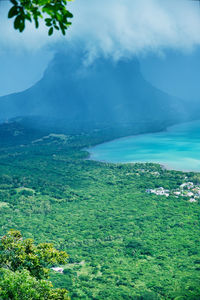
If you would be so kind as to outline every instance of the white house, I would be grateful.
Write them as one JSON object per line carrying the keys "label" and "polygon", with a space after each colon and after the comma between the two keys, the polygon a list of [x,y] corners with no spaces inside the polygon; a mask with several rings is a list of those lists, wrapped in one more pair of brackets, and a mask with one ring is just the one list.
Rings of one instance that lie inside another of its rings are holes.
{"label": "white house", "polygon": [[51,269],[55,271],[56,272],[63,273],[63,271],[64,269],[60,267],[52,267]]}

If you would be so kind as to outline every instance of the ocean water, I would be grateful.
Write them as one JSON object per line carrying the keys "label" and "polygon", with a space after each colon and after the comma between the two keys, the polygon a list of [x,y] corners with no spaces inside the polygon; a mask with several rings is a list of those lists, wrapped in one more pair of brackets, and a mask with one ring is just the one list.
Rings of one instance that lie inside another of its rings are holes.
{"label": "ocean water", "polygon": [[167,130],[162,132],[145,134],[128,137],[115,140],[92,147],[86,150],[90,151],[91,159],[95,160],[118,163],[137,162],[153,162],[162,164],[169,169],[173,169],[183,171],[200,171],[200,121],[195,121],[193,122],[185,123],[169,127]]}

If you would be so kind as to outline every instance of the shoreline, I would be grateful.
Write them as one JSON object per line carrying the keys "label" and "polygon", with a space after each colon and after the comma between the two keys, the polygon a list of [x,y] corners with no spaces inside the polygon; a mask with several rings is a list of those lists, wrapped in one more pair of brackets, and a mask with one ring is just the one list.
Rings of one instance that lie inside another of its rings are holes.
{"label": "shoreline", "polygon": [[200,171],[187,169],[175,169],[177,168],[169,165],[169,164],[161,162],[143,161],[135,161],[131,162],[131,161],[126,162],[120,161],[122,162],[114,162],[106,160],[96,159],[97,158],[92,158],[92,154],[90,151],[91,148],[94,149],[100,145],[102,145],[112,143],[116,141],[129,139],[132,138],[140,136],[155,134],[158,134],[162,132],[167,132],[169,129],[170,128],[183,125],[185,124],[189,124],[200,121],[200,120],[192,120],[194,121],[190,121],[176,124],[168,126],[163,129],[158,131],[154,131],[146,133],[140,133],[122,137],[116,138],[115,139],[91,146],[82,150],[87,151],[88,155],[88,158],[85,159],[88,160],[104,163],[109,164],[138,164],[136,163],[143,164],[147,164],[151,163],[159,165],[162,169],[170,171],[175,171],[185,173],[200,173]]}
{"label": "shoreline", "polygon": [[176,126],[180,126],[186,124],[188,124],[200,121],[199,119],[195,120],[188,121],[175,123],[171,125],[163,127],[162,129],[154,131],[150,131],[146,132],[133,134],[115,138],[104,142],[92,145],[86,148],[81,149],[86,151],[91,148],[95,148],[97,146],[107,144],[118,140],[122,140],[127,139],[132,137],[136,137],[138,136],[154,134],[158,133],[167,132],[169,128],[175,127]]}
{"label": "shoreline", "polygon": [[182,170],[171,167],[167,164],[166,164],[159,162],[146,161],[146,162],[137,161],[131,162],[115,162],[103,160],[99,160],[91,158],[91,154],[88,152],[89,153],[89,157],[84,160],[88,160],[98,162],[105,164],[110,164],[119,165],[130,164],[134,165],[135,164],[144,164],[144,165],[148,164],[152,164],[159,165],[163,170],[172,171],[180,172],[185,173],[200,173],[200,171],[192,170]]}

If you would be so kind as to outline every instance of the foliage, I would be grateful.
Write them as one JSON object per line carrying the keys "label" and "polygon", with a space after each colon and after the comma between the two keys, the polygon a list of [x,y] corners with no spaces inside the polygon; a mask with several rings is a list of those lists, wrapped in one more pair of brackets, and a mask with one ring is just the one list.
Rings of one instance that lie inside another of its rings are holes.
{"label": "foliage", "polygon": [[0,249],[0,267],[7,268],[13,271],[25,269],[29,271],[31,275],[39,279],[47,278],[49,270],[48,267],[53,265],[66,263],[68,256],[64,251],[59,251],[54,248],[52,244],[42,243],[38,245],[34,245],[33,239],[23,239],[20,232],[15,230],[10,230],[7,235],[6,235],[1,238]]}
{"label": "foliage", "polygon": [[21,233],[16,230],[10,230],[8,234],[2,237],[0,243],[0,299],[12,299],[16,300],[21,299],[69,299],[68,293],[66,289],[53,289],[52,283],[46,279],[48,278],[49,271],[48,267],[52,266],[52,265],[65,263],[68,256],[65,252],[54,249],[51,244],[43,243],[35,246],[32,239],[23,239]]}
{"label": "foliage", "polygon": [[[18,145],[9,140],[9,146],[3,145],[0,149],[0,234],[2,235],[12,228],[18,228],[26,238],[36,237],[37,244],[45,241],[54,243],[57,249],[63,249],[69,253],[69,264],[63,265],[64,271],[62,275],[51,270],[50,277],[55,287],[68,289],[72,299],[157,299],[167,300],[172,299],[198,300],[200,296],[200,284],[199,203],[189,203],[187,197],[177,198],[172,195],[168,197],[148,194],[144,191],[149,188],[156,188],[161,186],[167,189],[176,189],[184,180],[200,182],[200,174],[191,172],[189,173],[166,170],[156,164],[116,164],[104,163],[87,160],[88,154],[83,148],[117,136],[116,132],[110,135],[104,132],[98,131],[76,135],[71,135],[66,131],[67,138],[62,140],[54,135],[45,134],[46,138],[37,138],[35,132],[32,136],[34,143],[30,141],[31,132],[27,131],[28,141],[22,140]],[[22,272],[19,267],[16,272]],[[33,191],[28,193],[22,191]]]}
{"label": "foliage", "polygon": [[68,292],[64,289],[52,289],[52,285],[50,281],[44,280],[39,280],[32,276],[31,276],[29,271],[24,269],[24,270],[14,272],[8,269],[0,269],[0,299],[27,300],[54,300],[65,300],[63,299],[69,300]]}
{"label": "foliage", "polygon": [[62,34],[65,35],[67,29],[72,23],[68,20],[74,16],[66,9],[67,2],[72,0],[10,0],[12,6],[8,13],[8,18],[14,18],[14,28],[22,32],[25,28],[25,22],[34,20],[35,26],[37,29],[39,26],[39,19],[44,17],[45,25],[49,28],[48,33],[50,35],[52,35],[54,30],[61,30]]}

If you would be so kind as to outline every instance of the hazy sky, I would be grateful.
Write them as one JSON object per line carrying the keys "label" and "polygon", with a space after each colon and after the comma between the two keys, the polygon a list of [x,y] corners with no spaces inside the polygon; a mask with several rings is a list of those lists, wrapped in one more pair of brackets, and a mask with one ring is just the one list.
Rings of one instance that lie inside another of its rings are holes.
{"label": "hazy sky", "polygon": [[142,72],[145,78],[149,81],[155,86],[168,93],[183,99],[192,100],[190,99],[200,100],[200,86],[199,82],[200,74],[200,49],[198,48],[190,54],[185,54],[178,51],[165,51],[165,57],[154,55],[150,55],[140,60]]}
{"label": "hazy sky", "polygon": [[[34,30],[33,25],[28,26],[22,35],[12,29],[12,20],[7,19],[8,6],[6,1],[0,1],[0,95],[6,94],[25,89],[41,78],[45,68],[55,52],[72,44],[76,47],[83,47],[88,50],[88,58],[90,62],[97,56],[106,55],[117,59],[124,56],[135,56],[139,57],[145,77],[156,85],[171,93],[179,95],[184,82],[189,78],[194,77],[186,91],[182,91],[183,96],[196,88],[196,93],[200,92],[195,79],[198,75],[200,55],[200,8],[196,1],[184,0],[101,0],[76,0],[68,5],[74,15],[73,24],[65,38],[59,33],[48,38],[45,27],[41,25],[39,30]],[[176,84],[172,75],[178,79]],[[167,74],[167,80],[162,75]]]}

